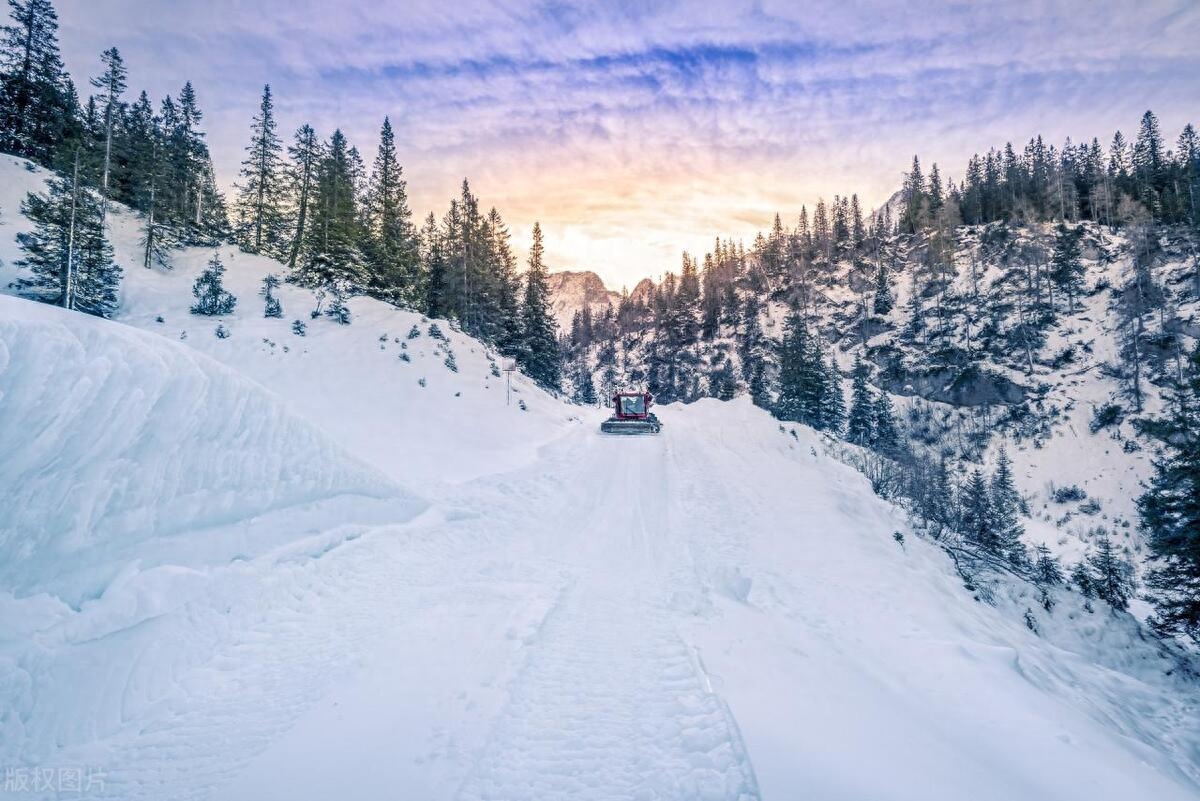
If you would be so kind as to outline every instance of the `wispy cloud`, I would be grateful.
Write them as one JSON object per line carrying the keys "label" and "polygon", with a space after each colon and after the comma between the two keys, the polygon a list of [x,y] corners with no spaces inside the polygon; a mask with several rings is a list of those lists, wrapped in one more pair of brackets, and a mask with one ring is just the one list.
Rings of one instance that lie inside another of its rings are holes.
{"label": "wispy cloud", "polygon": [[1132,129],[1144,108],[1155,108],[1171,136],[1200,105],[1200,7],[1190,0],[894,3],[719,2],[504,2],[259,0],[106,0],[58,0],[67,65],[79,79],[96,69],[96,53],[114,43],[125,53],[133,84],[163,95],[191,78],[199,89],[220,177],[232,181],[262,83],[272,83],[285,129],[309,120],[326,134],[338,125],[369,155],[381,118],[389,114],[396,128],[416,210],[441,210],[466,175],[485,202],[497,204],[520,237],[540,218],[555,266],[596,269],[616,285],[676,267],[679,249],[706,249],[716,233],[751,236],[777,209],[790,217],[819,197],[856,190],[868,206],[886,200],[914,152],[954,173],[973,151],[1041,132],[1056,141]]}

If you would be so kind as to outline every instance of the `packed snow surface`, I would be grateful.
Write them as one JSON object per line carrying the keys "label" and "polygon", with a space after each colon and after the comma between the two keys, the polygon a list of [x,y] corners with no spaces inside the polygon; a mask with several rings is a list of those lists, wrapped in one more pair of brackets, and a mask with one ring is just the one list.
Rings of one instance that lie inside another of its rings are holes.
{"label": "packed snow surface", "polygon": [[[132,266],[137,218],[117,214],[113,236],[128,273],[121,321],[99,321],[21,300],[0,297],[0,756],[12,798],[221,799],[401,798],[466,801],[729,799],[1081,799],[1200,799],[1196,688],[1172,654],[1143,639],[1135,621],[1058,591],[1048,613],[1031,587],[999,582],[989,603],[974,599],[942,550],[923,540],[809,429],[782,426],[745,400],[664,407],[662,435],[612,438],[597,431],[603,412],[566,405],[514,376],[512,402],[489,349],[441,322],[358,299],[350,327],[308,317],[312,294],[284,287],[285,319],[264,320],[255,290],[273,262],[225,251],[238,312],[216,321],[187,315],[191,282],[211,252],[184,250],[169,274]],[[24,788],[40,769],[80,769],[90,781],[86,795]],[[0,258],[11,265],[19,220],[5,196]],[[290,333],[293,318],[309,323],[306,337]]]}

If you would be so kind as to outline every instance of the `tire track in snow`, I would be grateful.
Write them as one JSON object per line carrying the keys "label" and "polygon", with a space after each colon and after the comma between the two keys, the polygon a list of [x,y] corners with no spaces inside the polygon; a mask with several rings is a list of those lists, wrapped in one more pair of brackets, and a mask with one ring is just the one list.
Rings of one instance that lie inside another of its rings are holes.
{"label": "tire track in snow", "polygon": [[[694,652],[678,635],[668,608],[672,587],[690,555],[672,526],[668,488],[675,461],[667,457],[668,437],[651,440],[598,439],[573,457],[578,482],[597,489],[554,525],[577,555],[578,578],[545,621],[509,693],[509,698],[488,742],[458,794],[460,801],[520,801],[553,798],[650,801],[685,798],[718,801],[748,801],[759,798],[756,780],[735,722],[725,702],[713,692]],[[593,518],[580,527],[582,515]]]}

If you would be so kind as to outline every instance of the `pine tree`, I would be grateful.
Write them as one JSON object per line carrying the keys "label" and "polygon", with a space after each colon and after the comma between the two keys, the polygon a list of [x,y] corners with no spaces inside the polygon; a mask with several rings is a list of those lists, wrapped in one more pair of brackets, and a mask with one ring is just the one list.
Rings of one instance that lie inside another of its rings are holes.
{"label": "pine tree", "polygon": [[250,144],[246,148],[246,157],[241,166],[237,203],[238,219],[237,240],[244,250],[278,258],[285,254],[287,243],[287,229],[281,201],[285,194],[285,180],[282,142],[278,136],[270,85],[265,85],[263,91],[258,115],[252,119]]}
{"label": "pine tree", "polygon": [[1139,191],[1138,198],[1149,205],[1156,200],[1155,192],[1161,187],[1164,176],[1164,154],[1163,139],[1157,118],[1152,111],[1147,110],[1142,118],[1137,139],[1133,149],[1132,164]]}
{"label": "pine tree", "polygon": [[975,468],[961,492],[962,498],[960,503],[962,510],[961,532],[967,542],[987,553],[997,553],[997,543],[991,495],[981,470]]}
{"label": "pine tree", "polygon": [[543,386],[556,391],[560,389],[560,358],[557,339],[557,326],[550,313],[547,271],[543,261],[544,255],[543,237],[539,223],[535,222],[533,230],[533,242],[530,252],[526,275],[524,301],[522,311],[522,345],[518,360],[526,373]]}
{"label": "pine tree", "polygon": [[101,99],[103,103],[103,126],[104,146],[102,175],[100,189],[105,199],[110,198],[110,179],[113,150],[114,130],[120,110],[120,98],[126,87],[126,72],[120,52],[114,47],[104,52],[101,57],[101,61],[105,68],[104,75],[92,79],[91,85],[101,90]]}
{"label": "pine tree", "polygon": [[1039,543],[1035,550],[1034,573],[1034,580],[1043,587],[1057,586],[1063,584],[1064,578],[1059,561],[1051,553],[1048,547],[1043,543]]}
{"label": "pine tree", "polygon": [[393,131],[389,120],[385,118],[380,133],[380,142],[366,199],[367,265],[372,293],[386,299],[415,301],[419,256],[416,236],[407,199],[407,185],[398,161]]}
{"label": "pine tree", "polygon": [[1082,292],[1085,270],[1082,261],[1082,252],[1080,246],[1082,231],[1080,227],[1070,228],[1061,221],[1056,228],[1056,238],[1050,266],[1050,278],[1068,298],[1068,312],[1074,314],[1076,297]]}
{"label": "pine tree", "polygon": [[279,300],[275,297],[273,293],[280,285],[280,280],[275,274],[267,274],[263,280],[263,287],[260,293],[264,299],[264,318],[282,318],[283,314],[282,306]]}
{"label": "pine tree", "polygon": [[891,288],[889,275],[885,267],[880,264],[876,277],[873,305],[873,310],[876,315],[884,316],[890,313],[894,307],[895,300]]}
{"label": "pine tree", "polygon": [[807,385],[811,378],[808,362],[811,356],[811,348],[808,331],[803,319],[798,312],[792,311],[786,319],[784,335],[779,348],[779,392],[774,409],[775,416],[780,420],[806,423],[816,415],[815,404],[811,403],[812,393]]}
{"label": "pine tree", "polygon": [[1183,634],[1200,644],[1200,348],[1199,344],[1189,357],[1190,377],[1174,394],[1171,416],[1156,429],[1163,443],[1163,453],[1154,463],[1154,472],[1147,490],[1137,501],[1141,523],[1148,536],[1152,564],[1146,576],[1146,584],[1156,611],[1151,622],[1158,631],[1167,634]]}
{"label": "pine tree", "polygon": [[[441,234],[434,214],[430,212],[421,231],[421,238],[423,270],[424,275],[423,308],[425,314],[431,317],[445,317],[447,312],[446,262]],[[519,355],[521,341],[518,341],[515,355]]]}
{"label": "pine tree", "polygon": [[323,154],[322,147],[314,129],[306,123],[296,131],[292,145],[287,149],[290,160],[288,175],[291,193],[295,199],[296,214],[293,226],[292,241],[288,257],[288,266],[294,277],[298,265],[306,260],[301,258],[305,245],[309,240],[309,216],[318,170]]}
{"label": "pine tree", "polygon": [[309,210],[310,219],[305,232],[304,258],[297,277],[304,286],[328,287],[340,280],[352,288],[359,288],[366,282],[360,245],[362,228],[359,215],[355,157],[341,131],[336,129],[325,150],[317,171],[315,191]]}
{"label": "pine tree", "polygon": [[852,373],[852,383],[851,400],[846,435],[847,440],[865,448],[875,441],[875,414],[874,403],[868,381],[868,369],[866,364],[856,355]]}
{"label": "pine tree", "polygon": [[578,389],[577,402],[586,406],[594,406],[597,402],[597,397],[592,376],[586,366],[586,362],[581,364],[577,385]]}
{"label": "pine tree", "polygon": [[1027,553],[1022,541],[1024,530],[1020,521],[1021,499],[1016,487],[1011,468],[1011,462],[1007,454],[1006,448],[1002,446],[997,457],[997,466],[991,482],[991,506],[994,520],[995,552],[1015,565],[1024,565],[1028,560]]}
{"label": "pine tree", "polygon": [[190,309],[192,314],[211,316],[230,314],[236,306],[236,298],[223,287],[223,277],[225,270],[218,253],[214,252],[213,256],[206,267],[195,281],[193,287],[193,292],[196,302]]}
{"label": "pine tree", "polygon": [[519,350],[521,338],[520,282],[516,269],[516,260],[511,250],[509,232],[497,210],[492,208],[487,216],[489,252],[489,261],[497,288],[497,315],[494,338],[497,347],[503,355],[514,357]]}
{"label": "pine tree", "polygon": [[34,232],[20,233],[16,239],[25,256],[16,262],[17,267],[29,269],[33,277],[17,279],[16,286],[25,296],[97,316],[109,317],[116,311],[121,270],[113,261],[113,252],[105,237],[101,199],[79,183],[76,169],[71,180],[55,177],[48,182],[48,194],[29,193],[22,206],[22,212],[35,226]]}
{"label": "pine tree", "polygon": [[872,446],[882,454],[893,455],[899,447],[899,434],[896,423],[893,405],[887,393],[881,390],[875,402],[873,422],[874,428],[874,435]]}
{"label": "pine tree", "polygon": [[[163,156],[163,146],[156,120],[151,117],[145,121],[145,136],[148,141],[139,145],[139,149],[144,148],[146,152],[138,154],[138,171],[144,175],[145,189],[140,205],[146,215],[141,242],[143,255],[143,268],[157,267],[170,268],[170,251],[178,245],[176,233],[165,218],[166,214],[160,199],[160,191],[166,166]],[[144,91],[137,105],[139,117],[149,114],[149,102]]]}
{"label": "pine tree", "polygon": [[1095,553],[1088,559],[1088,566],[1091,572],[1092,586],[1095,596],[1107,602],[1114,610],[1125,611],[1134,592],[1133,571],[1132,566],[1115,552],[1109,537],[1105,531],[1098,540]]}
{"label": "pine tree", "polygon": [[821,427],[836,434],[841,432],[842,428],[846,421],[846,408],[842,385],[842,376],[835,357],[832,353],[828,360],[828,367],[824,379],[824,399],[822,403]]}
{"label": "pine tree", "polygon": [[57,15],[50,0],[9,0],[11,21],[0,33],[0,150],[33,159],[43,164],[49,163],[76,113],[75,98],[69,94],[59,51]]}

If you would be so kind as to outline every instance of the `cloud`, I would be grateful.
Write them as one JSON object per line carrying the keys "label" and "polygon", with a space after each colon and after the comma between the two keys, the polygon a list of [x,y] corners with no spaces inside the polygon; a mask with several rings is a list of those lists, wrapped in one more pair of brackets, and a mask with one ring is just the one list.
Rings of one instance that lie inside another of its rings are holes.
{"label": "cloud", "polygon": [[1200,7],[1191,0],[897,3],[890,1],[797,4],[788,0],[562,2],[409,0],[405,2],[245,0],[58,0],[65,60],[78,81],[96,69],[96,54],[115,43],[126,56],[133,85],[161,97],[191,78],[199,92],[220,177],[231,183],[263,82],[273,84],[282,128],[310,122],[326,135],[337,125],[369,156],[384,114],[394,122],[415,210],[441,212],[465,175],[486,204],[499,206],[519,238],[540,218],[556,267],[596,269],[615,285],[676,268],[682,248],[703,252],[717,234],[750,237],[779,210],[789,219],[822,196],[858,192],[868,207],[889,197],[914,152],[956,177],[970,153],[1042,133],[1052,141],[1110,136],[1116,126],[1132,130],[1145,107],[1155,108],[1171,136],[1199,106]]}

